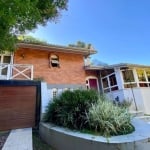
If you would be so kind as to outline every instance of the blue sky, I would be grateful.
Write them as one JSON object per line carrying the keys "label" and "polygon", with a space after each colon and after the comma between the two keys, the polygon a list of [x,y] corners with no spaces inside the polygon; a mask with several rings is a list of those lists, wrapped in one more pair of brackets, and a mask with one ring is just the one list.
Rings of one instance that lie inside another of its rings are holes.
{"label": "blue sky", "polygon": [[129,63],[150,65],[150,0],[69,0],[68,7],[68,11],[61,12],[61,17],[57,23],[50,22],[46,26],[42,27],[40,26],[35,30],[30,35],[46,41],[53,44],[64,45],[75,43],[78,41],[82,41],[86,43],[91,43],[98,52],[97,54],[92,56],[92,59],[101,61],[109,64],[124,63]]}

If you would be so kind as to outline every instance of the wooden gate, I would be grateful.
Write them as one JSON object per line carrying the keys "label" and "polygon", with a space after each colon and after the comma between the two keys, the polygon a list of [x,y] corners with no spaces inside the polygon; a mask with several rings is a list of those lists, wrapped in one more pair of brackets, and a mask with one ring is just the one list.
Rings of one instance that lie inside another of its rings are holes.
{"label": "wooden gate", "polygon": [[[39,94],[38,88],[36,82],[30,81],[15,81],[15,83],[9,85],[9,82],[12,83],[12,81],[7,81],[7,84],[1,84],[1,80],[0,83],[0,130],[4,130],[20,128],[31,127],[35,127],[37,124],[39,120],[40,112],[39,99],[37,93]],[[6,81],[2,82],[5,83],[6,83]]]}

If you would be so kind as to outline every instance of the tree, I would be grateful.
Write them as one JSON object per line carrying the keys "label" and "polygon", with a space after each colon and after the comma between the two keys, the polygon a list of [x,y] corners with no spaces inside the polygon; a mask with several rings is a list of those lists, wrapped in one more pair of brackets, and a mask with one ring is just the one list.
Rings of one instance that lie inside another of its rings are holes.
{"label": "tree", "polygon": [[50,44],[45,41],[38,38],[32,37],[34,36],[31,36],[27,35],[29,36],[25,35],[20,35],[17,37],[18,41],[18,42],[22,42],[26,43],[35,44],[48,45]]}
{"label": "tree", "polygon": [[76,44],[70,44],[67,46],[72,47],[84,48],[91,49],[92,47],[92,45],[90,44],[86,44],[86,43],[81,41],[77,41]]}
{"label": "tree", "polygon": [[36,28],[38,24],[39,25],[45,25],[49,21],[55,21],[59,18],[61,10],[66,10],[67,6],[68,0],[0,0],[0,50],[14,50],[17,40],[17,35],[19,35],[26,32]]}

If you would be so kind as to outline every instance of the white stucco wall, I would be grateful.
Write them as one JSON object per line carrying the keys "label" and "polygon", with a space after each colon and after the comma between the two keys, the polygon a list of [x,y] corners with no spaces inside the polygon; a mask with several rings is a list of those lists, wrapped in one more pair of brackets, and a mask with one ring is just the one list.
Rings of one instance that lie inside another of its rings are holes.
{"label": "white stucco wall", "polygon": [[143,88],[134,88],[132,89],[130,88],[122,90],[113,91],[109,93],[106,94],[107,97],[112,100],[116,100],[114,99],[118,96],[119,97],[119,101],[127,100],[131,101],[132,99],[132,103],[130,109],[131,110],[136,110],[136,106],[137,106],[137,110],[140,111],[141,111],[146,114],[150,114],[150,88],[144,87],[146,88],[141,87]]}
{"label": "white stucco wall", "polygon": [[49,101],[49,99],[47,87],[47,83],[45,82],[41,82],[41,113],[44,113],[47,105],[48,105]]}
{"label": "white stucco wall", "polygon": [[124,95],[123,90],[118,90],[114,91],[111,92],[107,93],[106,92],[106,96],[111,100],[115,100],[118,96],[119,97],[119,101],[123,101],[124,99]]}
{"label": "white stucco wall", "polygon": [[144,106],[145,110],[144,108],[145,112],[144,110],[145,114],[150,114],[150,88],[142,88],[141,91],[143,99]]}
{"label": "white stucco wall", "polygon": [[124,96],[126,100],[132,100],[131,110],[132,108],[132,110],[136,110],[136,106],[137,106],[137,110],[139,111],[143,111],[144,113],[144,109],[143,98],[141,91],[141,88],[132,88],[134,89],[129,88],[128,89],[124,89]]}

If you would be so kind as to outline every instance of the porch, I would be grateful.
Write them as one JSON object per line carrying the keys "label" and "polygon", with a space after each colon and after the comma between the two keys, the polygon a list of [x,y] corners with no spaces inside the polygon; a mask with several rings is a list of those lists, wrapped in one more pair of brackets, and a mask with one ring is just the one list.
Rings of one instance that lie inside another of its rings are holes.
{"label": "porch", "polygon": [[12,64],[0,63],[0,80],[33,80],[33,65],[27,64]]}

